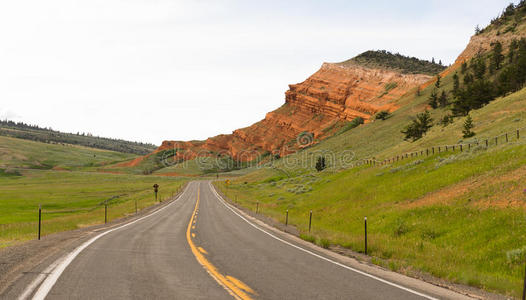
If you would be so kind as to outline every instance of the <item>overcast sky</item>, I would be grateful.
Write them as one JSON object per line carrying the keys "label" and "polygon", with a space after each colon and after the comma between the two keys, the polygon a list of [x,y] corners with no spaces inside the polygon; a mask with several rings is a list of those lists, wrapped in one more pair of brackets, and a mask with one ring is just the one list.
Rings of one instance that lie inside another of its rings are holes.
{"label": "overcast sky", "polygon": [[0,118],[26,122],[69,132],[89,132],[96,135],[160,144],[164,140],[202,139],[249,125],[264,118],[265,113],[282,105],[288,84],[303,81],[325,62],[340,62],[369,49],[383,49],[429,60],[434,57],[449,65],[464,48],[478,23],[483,27],[505,7],[509,0],[355,1],[287,1],[123,0],[17,0],[0,2]]}

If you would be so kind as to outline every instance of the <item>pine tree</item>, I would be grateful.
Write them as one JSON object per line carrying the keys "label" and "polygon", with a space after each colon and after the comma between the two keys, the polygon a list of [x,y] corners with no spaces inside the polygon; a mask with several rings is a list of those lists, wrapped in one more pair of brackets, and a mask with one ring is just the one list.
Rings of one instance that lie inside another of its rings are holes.
{"label": "pine tree", "polygon": [[461,66],[461,74],[465,74],[467,70],[467,62],[463,62]]}
{"label": "pine tree", "polygon": [[413,142],[419,139],[432,127],[432,123],[433,119],[431,118],[430,113],[426,110],[425,112],[417,114],[416,119],[414,120],[401,131],[405,135],[404,139],[407,140],[411,139]]}
{"label": "pine tree", "polygon": [[325,169],[326,168],[325,161],[325,157],[321,156],[317,158],[317,161],[315,167],[318,172],[319,172]]}
{"label": "pine tree", "polygon": [[484,58],[480,56],[478,56],[471,61],[471,67],[473,70],[474,75],[476,79],[483,79],[485,75],[486,71],[486,63]]}
{"label": "pine tree", "polygon": [[518,42],[515,38],[510,44],[508,54],[508,63],[512,64],[514,62],[515,58],[515,51],[517,50],[518,46]]}
{"label": "pine tree", "polygon": [[441,95],[438,100],[440,106],[442,107],[446,107],[448,103],[447,95],[445,91],[442,91]]}
{"label": "pine tree", "polygon": [[464,123],[462,132],[464,138],[468,138],[473,136],[476,134],[470,130],[474,128],[474,126],[473,121],[470,115],[468,115]]}
{"label": "pine tree", "polygon": [[458,74],[455,71],[455,74],[453,76],[453,95],[456,96],[460,87],[459,78]]}
{"label": "pine tree", "polygon": [[438,106],[438,96],[436,90],[433,90],[430,95],[428,99],[428,102],[430,106],[434,109],[436,109]]}
{"label": "pine tree", "polygon": [[490,71],[494,72],[495,71],[500,69],[505,57],[502,53],[503,50],[502,45],[500,42],[496,42],[493,47],[493,52],[491,58],[490,67]]}
{"label": "pine tree", "polygon": [[435,87],[438,88],[440,88],[441,81],[441,77],[438,73],[436,77],[437,77],[435,84]]}
{"label": "pine tree", "polygon": [[464,76],[463,81],[465,85],[469,85],[469,84],[473,83],[474,79],[472,74],[470,73],[468,73]]}

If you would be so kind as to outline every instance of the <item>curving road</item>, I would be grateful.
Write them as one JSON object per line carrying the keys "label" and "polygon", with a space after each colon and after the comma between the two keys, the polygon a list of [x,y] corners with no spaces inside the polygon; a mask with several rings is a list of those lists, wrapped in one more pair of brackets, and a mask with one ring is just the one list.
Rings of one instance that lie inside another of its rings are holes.
{"label": "curving road", "polygon": [[331,254],[262,224],[229,205],[215,191],[209,181],[191,182],[179,198],[152,214],[132,222],[111,229],[91,238],[66,256],[57,261],[32,280],[19,296],[23,298],[45,299],[296,299],[464,299],[462,295],[394,273],[358,263],[350,259]]}

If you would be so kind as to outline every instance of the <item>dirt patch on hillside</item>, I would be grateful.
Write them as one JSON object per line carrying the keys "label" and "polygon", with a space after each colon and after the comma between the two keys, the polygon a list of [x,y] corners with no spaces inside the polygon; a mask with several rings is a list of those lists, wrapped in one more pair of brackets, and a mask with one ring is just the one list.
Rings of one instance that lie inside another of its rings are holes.
{"label": "dirt patch on hillside", "polygon": [[156,173],[153,175],[160,176],[177,177],[197,177],[201,175],[193,174],[184,174],[173,172],[168,172],[166,173]]}
{"label": "dirt patch on hillside", "polygon": [[[467,201],[478,207],[485,208],[507,208],[511,207],[520,208],[526,208],[526,196],[523,191],[526,187],[526,165],[501,176],[496,176],[493,172],[468,179],[456,184],[428,194],[421,198],[408,204],[407,207],[412,208],[423,207],[433,205],[447,205],[463,198]],[[469,194],[475,195],[477,199],[471,199]]]}
{"label": "dirt patch on hillside", "polygon": [[134,167],[140,164],[142,161],[146,156],[140,156],[142,157],[138,157],[130,161],[119,163],[114,166],[118,167]]}

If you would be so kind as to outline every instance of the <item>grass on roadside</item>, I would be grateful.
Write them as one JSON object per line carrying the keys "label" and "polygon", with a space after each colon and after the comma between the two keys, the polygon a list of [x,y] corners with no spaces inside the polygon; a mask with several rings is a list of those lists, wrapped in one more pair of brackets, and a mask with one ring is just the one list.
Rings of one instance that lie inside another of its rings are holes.
{"label": "grass on roadside", "polygon": [[43,235],[64,231],[71,230],[104,222],[104,201],[108,203],[108,216],[109,220],[135,213],[135,200],[139,210],[155,204],[152,185],[156,183],[160,185],[159,197],[166,199],[184,183],[185,179],[169,177],[125,175],[104,174],[91,172],[76,172],[41,170],[19,170],[20,176],[0,176],[0,248],[11,245],[17,242],[36,238],[37,229],[37,218],[38,206],[42,203],[43,215]]}

